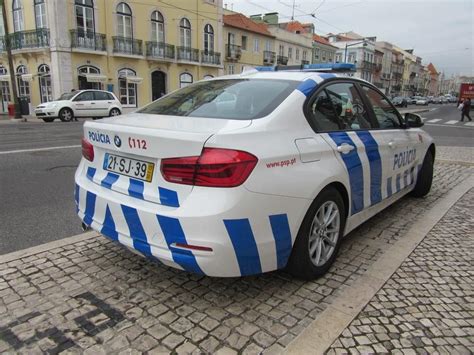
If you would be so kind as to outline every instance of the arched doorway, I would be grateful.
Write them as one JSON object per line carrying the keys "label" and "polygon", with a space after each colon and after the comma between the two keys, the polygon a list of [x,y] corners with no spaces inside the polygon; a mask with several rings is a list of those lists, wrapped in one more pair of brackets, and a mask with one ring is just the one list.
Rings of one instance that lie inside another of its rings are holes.
{"label": "arched doorway", "polygon": [[161,97],[166,94],[166,73],[165,73],[161,71],[155,71],[151,73],[152,89],[152,99],[153,101]]}
{"label": "arched doorway", "polygon": [[102,88],[102,83],[91,79],[91,78],[87,76],[91,74],[96,74],[96,75],[100,74],[100,70],[98,68],[91,66],[83,66],[79,68],[78,69],[78,89],[81,90],[92,89],[101,90]]}

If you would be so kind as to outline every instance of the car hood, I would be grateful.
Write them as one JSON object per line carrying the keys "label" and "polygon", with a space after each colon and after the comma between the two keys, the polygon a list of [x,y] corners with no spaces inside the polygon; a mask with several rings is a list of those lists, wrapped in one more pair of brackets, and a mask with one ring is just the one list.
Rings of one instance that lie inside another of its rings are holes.
{"label": "car hood", "polygon": [[56,101],[51,101],[44,103],[38,106],[45,107],[49,107],[59,105],[64,105],[70,103],[70,100],[54,100]]}

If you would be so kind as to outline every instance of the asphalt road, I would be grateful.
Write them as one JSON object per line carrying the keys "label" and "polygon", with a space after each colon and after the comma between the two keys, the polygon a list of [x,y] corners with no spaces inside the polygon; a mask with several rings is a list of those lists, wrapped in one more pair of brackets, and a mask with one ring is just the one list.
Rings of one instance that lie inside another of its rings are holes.
{"label": "asphalt road", "polygon": [[[16,123],[0,120],[0,255],[51,241],[60,239],[81,233],[80,222],[75,213],[73,197],[73,175],[81,157],[80,140],[82,136],[82,122],[61,123],[63,122],[45,123],[30,119],[34,122]],[[433,135],[438,145],[457,146],[474,146],[474,126],[451,122],[460,118],[460,113],[454,105],[429,105],[430,112],[421,113],[425,123],[424,129]],[[56,147],[60,148],[48,150]]]}

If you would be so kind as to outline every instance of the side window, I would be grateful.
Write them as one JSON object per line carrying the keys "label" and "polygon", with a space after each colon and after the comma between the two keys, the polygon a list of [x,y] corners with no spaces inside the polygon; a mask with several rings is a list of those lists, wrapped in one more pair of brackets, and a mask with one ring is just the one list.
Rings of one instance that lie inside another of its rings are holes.
{"label": "side window", "polygon": [[336,83],[338,84],[333,84],[326,87],[326,91],[334,107],[336,114],[341,122],[342,128],[344,130],[354,130],[374,128],[371,123],[369,114],[357,90],[356,86],[352,83]]}
{"label": "side window", "polygon": [[94,96],[93,92],[89,91],[88,91],[81,94],[73,100],[76,101],[90,101],[94,100]]}
{"label": "side window", "polygon": [[363,86],[363,90],[369,100],[371,104],[380,128],[389,129],[395,129],[401,127],[401,123],[397,111],[384,97],[374,90],[366,86]]}
{"label": "side window", "polygon": [[109,98],[109,94],[105,92],[97,91],[94,93],[95,100],[105,101],[110,100]]}
{"label": "side window", "polygon": [[108,93],[107,94],[107,100],[117,100],[115,98],[112,94]]}
{"label": "side window", "polygon": [[311,106],[311,110],[312,118],[316,127],[317,131],[334,131],[341,130],[342,126],[335,112],[331,102],[324,89],[323,91],[319,93],[312,103]]}

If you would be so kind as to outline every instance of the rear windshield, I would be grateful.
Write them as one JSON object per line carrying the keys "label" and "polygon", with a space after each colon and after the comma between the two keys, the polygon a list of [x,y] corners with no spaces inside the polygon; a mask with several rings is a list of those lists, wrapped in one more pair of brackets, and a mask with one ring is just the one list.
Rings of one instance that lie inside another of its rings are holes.
{"label": "rear windshield", "polygon": [[264,117],[273,111],[298,85],[299,81],[279,80],[245,79],[225,79],[221,80],[213,80],[200,82],[181,89],[155,101],[138,111],[139,113],[213,118],[244,120],[249,120]]}

